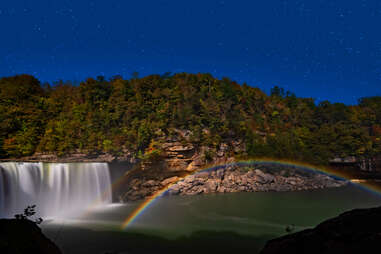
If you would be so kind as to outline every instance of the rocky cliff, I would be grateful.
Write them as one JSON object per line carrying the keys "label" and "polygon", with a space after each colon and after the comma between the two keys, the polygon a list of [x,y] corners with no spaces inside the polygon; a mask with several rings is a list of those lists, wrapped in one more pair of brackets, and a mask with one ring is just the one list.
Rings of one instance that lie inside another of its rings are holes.
{"label": "rocky cliff", "polygon": [[[147,152],[144,158],[136,165],[134,169],[127,172],[124,184],[114,191],[119,200],[123,202],[141,199],[152,195],[156,192],[173,184],[167,193],[171,195],[192,195],[204,193],[209,193],[270,191],[292,191],[344,186],[346,182],[336,180],[324,175],[303,172],[293,169],[286,168],[282,169],[274,168],[269,173],[269,167],[262,168],[258,165],[249,167],[233,166],[237,155],[245,154],[245,143],[241,140],[234,140],[215,146],[199,146],[189,140],[191,132],[178,130],[175,135],[171,137],[162,136],[159,143],[152,147],[152,150]],[[217,169],[200,172],[200,169],[204,169],[209,165],[223,165],[232,164],[231,166],[224,166]]]}

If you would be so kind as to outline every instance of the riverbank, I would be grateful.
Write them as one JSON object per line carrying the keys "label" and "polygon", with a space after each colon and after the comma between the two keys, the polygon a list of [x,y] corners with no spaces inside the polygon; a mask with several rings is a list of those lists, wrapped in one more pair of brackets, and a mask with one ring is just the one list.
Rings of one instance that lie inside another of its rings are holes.
{"label": "riverbank", "polygon": [[381,206],[376,208],[360,209],[355,209],[341,214],[334,218],[326,220],[312,229],[308,229],[292,234],[271,240],[267,243],[265,247],[260,253],[265,254],[298,253],[323,254],[334,253],[346,253],[350,254],[365,253],[372,253],[379,247],[379,243],[381,239],[381,225],[380,221],[381,215]]}
{"label": "riverbank", "polygon": [[146,198],[153,195],[159,191],[168,188],[167,195],[193,195],[213,193],[245,192],[292,191],[310,190],[317,189],[341,187],[349,183],[326,175],[310,172],[292,169],[274,170],[266,172],[265,168],[260,169],[257,167],[248,167],[230,166],[225,168],[201,172],[192,175],[150,178],[148,173],[143,177],[136,177],[129,181],[128,187],[119,198],[121,202],[127,202]]}

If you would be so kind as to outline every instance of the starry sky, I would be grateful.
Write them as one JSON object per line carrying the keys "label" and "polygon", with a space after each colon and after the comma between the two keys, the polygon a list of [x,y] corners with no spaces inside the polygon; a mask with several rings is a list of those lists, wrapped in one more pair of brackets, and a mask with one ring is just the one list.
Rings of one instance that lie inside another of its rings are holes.
{"label": "starry sky", "polygon": [[130,79],[132,72],[138,72],[140,77],[152,74],[171,72],[211,73],[215,77],[229,77],[233,80],[260,88],[266,92],[276,85],[291,91],[298,96],[315,98],[317,102],[324,100],[354,104],[363,96],[381,95],[381,1],[354,0],[334,1],[323,0],[303,1],[271,0],[266,1],[244,0],[123,0],[92,1],[80,0],[15,0],[2,2],[0,6],[0,77],[24,73],[32,74],[43,82],[53,82],[60,79],[65,80],[80,81],[91,76],[103,75],[107,78],[118,74]]}

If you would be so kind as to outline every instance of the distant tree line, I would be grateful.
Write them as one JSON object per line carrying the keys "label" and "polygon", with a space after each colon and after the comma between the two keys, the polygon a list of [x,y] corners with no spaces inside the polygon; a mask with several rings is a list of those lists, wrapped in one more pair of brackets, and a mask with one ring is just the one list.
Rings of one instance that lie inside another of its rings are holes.
{"label": "distant tree line", "polygon": [[55,153],[61,156],[76,151],[91,153],[104,152],[118,154],[129,151],[137,156],[143,154],[157,143],[158,137],[165,135],[172,136],[174,129],[191,130],[191,140],[194,144],[215,147],[228,140],[241,139],[246,143],[247,156],[284,158],[323,164],[336,157],[356,156],[362,158],[372,157],[381,153],[381,97],[369,97],[360,99],[358,105],[350,106],[340,103],[332,103],[325,101],[316,104],[312,98],[300,98],[278,87],[271,89],[271,95],[267,95],[258,88],[238,84],[227,78],[217,79],[208,74],[196,74],[180,73],[173,75],[167,73],[163,75],[151,75],[139,79],[137,74],[128,80],[116,76],[107,80],[103,77],[89,78],[78,85],[61,81],[51,86],[47,84],[41,85],[37,79],[29,75],[21,75],[0,78],[0,158],[12,158],[26,156],[39,152]]}

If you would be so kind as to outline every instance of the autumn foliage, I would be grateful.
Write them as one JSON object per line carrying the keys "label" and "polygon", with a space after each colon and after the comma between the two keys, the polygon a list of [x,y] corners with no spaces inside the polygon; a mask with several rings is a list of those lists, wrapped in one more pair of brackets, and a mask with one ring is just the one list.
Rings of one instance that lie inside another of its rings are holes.
{"label": "autumn foliage", "polygon": [[135,77],[127,80],[117,76],[107,80],[103,77],[90,78],[77,85],[67,82],[58,82],[52,85],[42,84],[31,75],[19,75],[0,79],[0,157],[5,158],[21,157],[40,152],[53,153],[63,155],[77,151],[92,153],[104,152],[118,154],[128,151],[136,155],[155,152],[157,148],[152,146],[160,135],[172,135],[174,129],[191,130],[190,141],[196,145],[218,146],[223,142],[236,139],[245,140],[248,156],[260,156],[293,159],[326,164],[330,158],[350,156],[365,157],[381,154],[381,97],[370,97],[361,99],[357,105],[349,106],[339,103],[322,102],[318,104],[311,98],[300,98],[278,87],[272,88],[271,95],[267,95],[258,88],[238,84],[226,78],[219,80],[208,74],[194,74],[180,73],[173,75],[152,75],[141,78]]}

